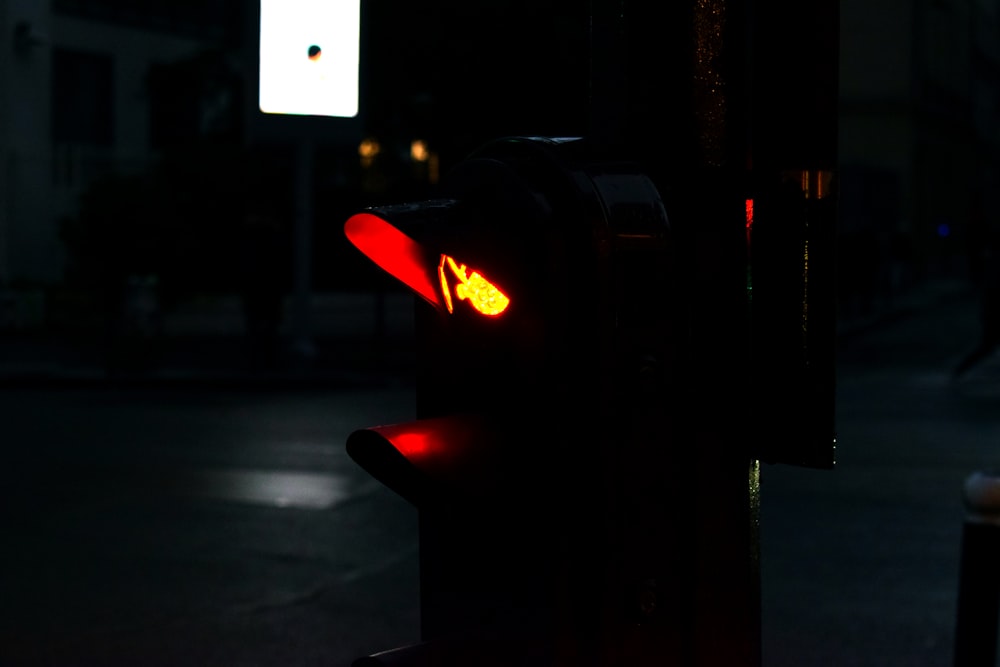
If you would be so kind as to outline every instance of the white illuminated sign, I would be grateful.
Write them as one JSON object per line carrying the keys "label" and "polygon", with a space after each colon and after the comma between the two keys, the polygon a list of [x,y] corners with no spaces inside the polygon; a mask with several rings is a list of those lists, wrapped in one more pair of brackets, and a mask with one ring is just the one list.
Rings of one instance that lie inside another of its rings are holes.
{"label": "white illuminated sign", "polygon": [[260,0],[260,47],[259,108],[263,113],[345,117],[354,117],[358,115],[360,32],[360,0]]}

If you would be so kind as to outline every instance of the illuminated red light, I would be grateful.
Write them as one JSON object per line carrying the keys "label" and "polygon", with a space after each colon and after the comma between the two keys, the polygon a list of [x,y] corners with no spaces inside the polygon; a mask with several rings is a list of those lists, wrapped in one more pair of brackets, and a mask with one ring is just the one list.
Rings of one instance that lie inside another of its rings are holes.
{"label": "illuminated red light", "polygon": [[472,495],[495,491],[494,485],[482,483],[499,463],[501,452],[498,425],[487,423],[480,415],[453,415],[448,417],[421,419],[406,423],[384,425],[356,431],[348,438],[347,449],[350,456],[366,470],[405,498],[418,505],[444,487],[461,490]]}
{"label": "illuminated red light", "polygon": [[427,301],[436,307],[443,308],[444,306],[436,288],[433,270],[434,265],[421,245],[382,218],[374,214],[363,212],[353,215],[345,224],[344,230],[348,239],[363,253],[380,267],[402,282]]}
{"label": "illuminated red light", "polygon": [[435,280],[433,255],[420,244],[374,213],[364,212],[353,215],[345,224],[344,230],[348,240],[381,268],[406,285],[434,306],[453,314],[456,300],[465,302],[478,313],[493,317],[501,315],[507,308],[511,300],[495,285],[478,272],[456,262],[452,257],[442,254],[437,257],[437,275]]}
{"label": "illuminated red light", "polygon": [[448,279],[449,271],[458,281],[455,285],[455,295],[460,300],[466,300],[472,308],[478,312],[488,316],[496,316],[502,314],[509,305],[510,300],[502,291],[476,271],[469,272],[465,264],[458,265],[452,257],[442,254],[438,267],[438,273],[445,305],[449,313],[453,312],[454,306]]}
{"label": "illuminated red light", "polygon": [[442,455],[444,443],[436,424],[424,421],[419,421],[403,424],[383,426],[372,429],[391,444],[398,452],[412,462],[423,462],[433,457]]}
{"label": "illuminated red light", "polygon": [[753,205],[753,199],[745,199],[746,217],[746,221],[745,225],[746,229],[747,242],[750,243],[753,224],[753,216],[754,212]]}

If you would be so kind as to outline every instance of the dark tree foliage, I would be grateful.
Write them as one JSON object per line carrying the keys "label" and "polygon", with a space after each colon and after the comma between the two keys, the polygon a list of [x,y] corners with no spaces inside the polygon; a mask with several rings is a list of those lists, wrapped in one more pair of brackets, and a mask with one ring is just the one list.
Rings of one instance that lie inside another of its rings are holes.
{"label": "dark tree foliage", "polygon": [[242,202],[236,156],[190,151],[187,155],[170,158],[149,173],[114,174],[96,182],[83,194],[77,216],[64,220],[62,231],[68,254],[67,279],[80,287],[114,289],[130,276],[156,276],[166,300],[198,291],[212,291],[226,288],[231,281],[233,262],[227,248],[236,232]]}
{"label": "dark tree foliage", "polygon": [[[241,119],[243,95],[239,79],[223,51],[209,50],[177,62],[152,66],[148,80],[152,142],[159,151],[159,158],[145,170],[131,173],[114,173],[93,183],[82,195],[77,215],[63,221],[62,233],[68,254],[67,278],[73,285],[113,292],[131,276],[155,276],[164,304],[199,293],[239,290],[245,270],[239,259],[249,209],[266,209],[283,234],[291,222],[287,165],[264,150],[248,150],[243,144]],[[283,262],[284,247],[274,247],[274,263]]]}

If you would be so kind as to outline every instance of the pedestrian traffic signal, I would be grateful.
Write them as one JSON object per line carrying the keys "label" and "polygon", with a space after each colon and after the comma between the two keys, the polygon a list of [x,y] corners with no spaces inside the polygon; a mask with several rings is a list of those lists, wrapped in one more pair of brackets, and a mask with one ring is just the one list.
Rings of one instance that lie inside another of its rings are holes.
{"label": "pedestrian traffic signal", "polygon": [[[465,301],[477,312],[490,316],[501,315],[505,310],[510,300],[499,288],[473,269],[457,264],[453,257],[441,253],[437,259],[437,282],[432,274],[434,259],[423,247],[376,213],[367,212],[354,215],[345,226],[345,233],[352,243],[385,270],[433,305],[445,308],[448,313],[454,313],[455,299]],[[419,209],[422,213],[427,207],[437,205],[447,207],[449,202],[428,202]]]}
{"label": "pedestrian traffic signal", "polygon": [[[456,646],[470,639],[518,647],[519,655],[575,653],[611,640],[604,634],[581,636],[576,614],[598,623],[606,596],[624,594],[611,588],[590,596],[573,583],[623,567],[618,558],[635,557],[640,545],[600,518],[612,492],[618,502],[657,507],[677,490],[651,482],[670,468],[652,465],[636,474],[634,489],[610,491],[608,469],[614,460],[645,459],[647,463],[668,455],[665,445],[643,440],[666,427],[658,420],[667,404],[674,331],[669,309],[671,266],[670,226],[658,190],[634,163],[592,159],[584,139],[509,137],[489,143],[460,163],[444,180],[442,199],[366,209],[347,220],[344,233],[361,252],[420,296],[416,311],[418,349],[416,422],[378,426],[353,433],[346,444],[350,455],[375,477],[417,506],[420,518],[422,638],[438,646]],[[622,610],[615,632],[623,632],[630,622]],[[618,392],[626,381],[634,388]],[[632,519],[649,517],[641,510]]]}
{"label": "pedestrian traffic signal", "polygon": [[[422,645],[362,664],[387,665],[410,650],[426,655],[475,657],[478,646],[515,651],[517,665],[626,664],[637,654],[668,664],[687,664],[705,630],[726,619],[754,617],[752,562],[715,553],[721,544],[749,545],[753,507],[721,508],[705,500],[714,484],[747,483],[747,467],[753,459],[808,465],[827,462],[833,452],[796,450],[794,442],[821,408],[778,426],[763,417],[781,410],[745,392],[789,381],[774,394],[797,408],[825,398],[833,377],[805,351],[817,337],[802,338],[802,310],[823,311],[810,300],[829,286],[804,268],[801,238],[784,244],[780,229],[797,230],[799,208],[766,185],[748,184],[756,199],[735,188],[670,194],[683,202],[677,224],[658,184],[636,162],[611,158],[581,138],[506,137],[480,147],[446,176],[438,199],[367,208],[346,220],[345,235],[357,249],[416,294],[416,421],[365,428],[350,434],[346,450],[359,465],[418,508]],[[728,609],[704,612],[705,601],[728,585],[737,590]],[[748,531],[746,535],[721,540],[706,533],[715,524]],[[823,268],[822,247],[814,242],[804,260]],[[733,561],[747,570],[715,571]],[[795,290],[806,279],[815,292]],[[773,360],[753,359],[756,348]],[[737,640],[741,652],[753,639]]]}

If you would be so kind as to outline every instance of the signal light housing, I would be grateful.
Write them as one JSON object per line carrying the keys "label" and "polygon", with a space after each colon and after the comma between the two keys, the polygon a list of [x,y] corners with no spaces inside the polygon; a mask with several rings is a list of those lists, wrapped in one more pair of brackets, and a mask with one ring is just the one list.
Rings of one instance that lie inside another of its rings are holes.
{"label": "signal light housing", "polygon": [[[793,208],[777,216],[771,190],[751,187],[752,197],[734,188],[676,193],[680,222],[671,220],[657,184],[636,163],[597,157],[584,139],[507,137],[480,147],[443,180],[442,199],[367,209],[348,219],[344,232],[360,251],[415,292],[418,355],[415,422],[363,428],[348,438],[348,453],[367,471],[416,506],[420,516],[421,639],[435,643],[469,639],[524,643],[554,664],[563,650],[606,653],[604,664],[624,664],[635,651],[681,665],[689,642],[684,625],[698,594],[684,573],[696,570],[695,557],[728,563],[690,514],[677,509],[704,495],[706,467],[752,496],[758,460],[821,467],[832,465],[832,446],[825,449],[824,428],[832,426],[832,352],[823,336],[831,326],[830,282],[804,274],[804,259],[825,272],[826,237],[809,236],[812,255],[802,256],[803,244],[781,237],[780,224],[798,230]],[[776,408],[759,390],[763,380],[783,385],[778,395],[802,413],[775,425]],[[738,515],[714,516],[712,505],[696,515],[704,521],[741,530],[752,523],[749,505]],[[739,604],[753,604],[741,571],[725,574],[744,595]],[[787,282],[811,280],[808,299]],[[661,595],[661,605],[624,603],[649,597]],[[592,582],[587,596],[573,588],[582,579]],[[811,316],[808,335],[801,334],[803,312]],[[581,627],[593,628],[592,636],[578,636]]]}
{"label": "signal light housing", "polygon": [[[657,189],[636,163],[592,158],[584,139],[507,137],[481,147],[444,178],[441,199],[368,209],[348,219],[344,233],[362,252],[421,297],[415,309],[418,356],[416,421],[361,429],[348,438],[348,452],[359,465],[417,507],[420,518],[422,639],[435,642],[474,638],[526,643],[530,650],[551,655],[564,640],[566,617],[559,600],[571,594],[572,580],[614,567],[615,551],[635,552],[639,543],[618,544],[605,525],[593,533],[589,522],[612,502],[657,506],[678,491],[648,482],[627,490],[611,490],[606,462],[631,457],[648,465],[647,473],[659,479],[669,449],[645,439],[648,434],[666,435],[660,407],[667,406],[676,334],[670,309],[672,252],[669,221]],[[596,618],[603,594],[583,603],[579,613]],[[644,398],[633,402],[634,391],[622,386],[640,382]],[[590,554],[576,555],[577,546],[592,542]]]}

